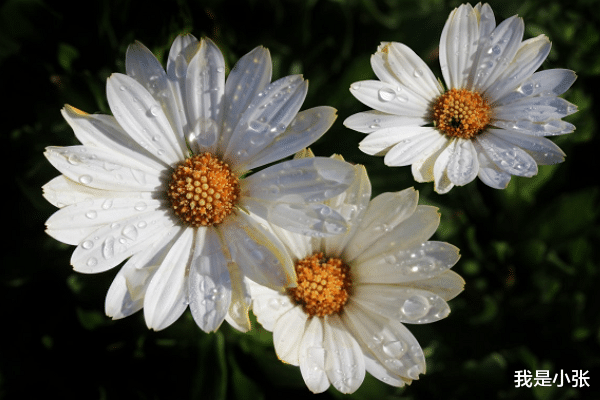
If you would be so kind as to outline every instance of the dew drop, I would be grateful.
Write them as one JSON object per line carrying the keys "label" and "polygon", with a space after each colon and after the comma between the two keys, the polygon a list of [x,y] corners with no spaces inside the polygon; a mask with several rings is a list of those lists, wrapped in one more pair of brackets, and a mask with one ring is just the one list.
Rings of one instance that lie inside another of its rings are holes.
{"label": "dew drop", "polygon": [[97,265],[98,263],[97,259],[93,257],[92,257],[87,260],[86,265],[89,267],[93,267]]}
{"label": "dew drop", "polygon": [[378,92],[379,99],[382,101],[387,102],[391,101],[396,97],[396,93],[393,89],[389,88],[380,88]]}
{"label": "dew drop", "polygon": [[138,236],[138,232],[135,226],[131,225],[128,225],[123,228],[122,232],[121,232],[124,237],[131,240],[135,240]]}
{"label": "dew drop", "polygon": [[414,295],[406,300],[402,306],[401,311],[407,318],[416,320],[426,315],[430,309],[430,305],[427,299],[420,295]]}
{"label": "dew drop", "polygon": [[102,209],[106,210],[111,208],[113,204],[113,200],[111,197],[110,199],[106,199],[103,203],[101,207],[102,207]]}
{"label": "dew drop", "polygon": [[404,355],[407,349],[406,345],[401,341],[390,341],[383,344],[382,348],[384,353],[390,357],[395,358],[399,358]]}
{"label": "dew drop", "polygon": [[95,219],[97,216],[97,212],[95,210],[91,210],[87,212],[86,211],[85,216],[89,219]]}
{"label": "dew drop", "polygon": [[113,257],[114,255],[114,239],[112,236],[108,236],[105,240],[102,245],[102,254],[105,259],[109,259]]}
{"label": "dew drop", "polygon": [[89,250],[93,248],[94,247],[94,243],[90,240],[86,240],[88,241],[84,241],[81,246],[82,246],[83,249]]}
{"label": "dew drop", "polygon": [[150,108],[150,114],[154,116],[158,116],[160,113],[160,106],[156,105]]}
{"label": "dew drop", "polygon": [[79,182],[85,185],[87,185],[91,183],[93,179],[92,178],[90,175],[83,175],[79,177]]}
{"label": "dew drop", "polygon": [[147,209],[147,204],[143,201],[139,201],[134,205],[134,209],[137,211],[143,211]]}
{"label": "dew drop", "polygon": [[418,78],[423,76],[423,71],[419,69],[415,69],[415,71],[413,73],[414,76]]}

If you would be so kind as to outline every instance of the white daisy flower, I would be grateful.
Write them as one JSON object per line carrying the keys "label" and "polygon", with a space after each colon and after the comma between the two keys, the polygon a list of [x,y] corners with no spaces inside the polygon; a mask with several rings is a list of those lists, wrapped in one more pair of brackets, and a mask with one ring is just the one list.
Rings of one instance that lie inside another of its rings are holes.
{"label": "white daisy flower", "polygon": [[371,59],[372,68],[380,81],[370,80],[352,83],[350,91],[357,99],[375,109],[350,116],[344,123],[347,127],[368,134],[358,147],[367,154],[385,156],[384,161],[387,166],[411,166],[414,179],[420,182],[433,181],[437,193],[447,193],[454,185],[462,186],[479,177],[485,184],[498,189],[506,188],[512,175],[531,177],[537,173],[538,166],[562,162],[565,155],[559,147],[543,136],[559,135],[572,132],[576,127],[560,119],[577,111],[576,106],[557,96],[565,92],[577,78],[573,70],[553,69],[535,72],[550,53],[551,43],[545,35],[522,41],[524,26],[522,19],[513,16],[496,27],[494,15],[489,5],[479,3],[474,8],[469,4],[463,4],[451,13],[442,32],[439,48],[441,70],[448,89],[444,89],[424,61],[405,45],[393,42],[382,43]]}
{"label": "white daisy flower", "polygon": [[143,308],[148,327],[158,331],[170,325],[189,307],[196,322],[204,331],[215,331],[225,318],[239,330],[249,329],[248,315],[249,297],[242,280],[243,275],[273,288],[289,285],[295,277],[294,268],[273,236],[249,216],[254,213],[273,223],[303,234],[327,235],[343,232],[347,226],[342,216],[321,202],[339,194],[352,182],[354,171],[349,164],[327,158],[291,160],[276,164],[246,177],[248,171],[293,154],[318,139],[333,124],[337,111],[330,107],[318,107],[299,112],[307,91],[307,82],[299,75],[285,77],[271,83],[271,60],[268,50],[258,47],[240,59],[225,81],[225,63],[221,52],[213,42],[184,35],[177,38],[170,49],[166,72],[152,53],[140,43],[131,44],[126,55],[126,75],[115,73],[107,81],[108,103],[114,115],[90,115],[66,105],[62,112],[82,146],[49,147],[44,155],[62,174],[44,186],[44,197],[60,209],[47,220],[47,233],[61,242],[77,246],[70,260],[76,272],[99,273],[112,268],[126,260],[108,291],[105,306],[106,314],[116,319],[125,317]]}
{"label": "white daisy flower", "polygon": [[435,207],[418,205],[418,192],[411,188],[397,193],[383,193],[369,202],[371,188],[364,167],[357,166],[358,177],[348,191],[329,201],[330,206],[348,217],[350,228],[346,234],[324,238],[306,237],[273,226],[272,231],[284,244],[289,258],[295,263],[298,286],[280,292],[249,281],[253,312],[262,326],[273,333],[274,349],[282,361],[299,367],[305,382],[313,393],[323,392],[332,384],[339,392],[352,393],[362,384],[366,371],[385,383],[398,387],[413,382],[426,368],[424,354],[417,340],[404,325],[430,323],[446,317],[450,311],[447,302],[463,290],[464,280],[450,269],[459,260],[459,249],[447,243],[428,240],[439,226],[439,215]]}

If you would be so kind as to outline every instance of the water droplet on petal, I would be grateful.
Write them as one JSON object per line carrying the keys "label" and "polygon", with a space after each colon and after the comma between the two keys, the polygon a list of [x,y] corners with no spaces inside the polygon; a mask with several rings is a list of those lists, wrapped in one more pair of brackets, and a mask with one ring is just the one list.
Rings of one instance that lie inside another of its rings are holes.
{"label": "water droplet on petal", "polygon": [[420,295],[414,295],[406,300],[402,306],[401,311],[407,318],[416,320],[426,315],[430,309],[430,305],[427,299]]}
{"label": "water droplet on petal", "polygon": [[92,178],[90,175],[83,175],[79,177],[80,184],[81,183],[87,185],[91,183],[93,179]]}
{"label": "water droplet on petal", "polygon": [[156,105],[150,108],[150,114],[154,116],[158,116],[160,113],[160,106]]}
{"label": "water droplet on petal", "polygon": [[147,208],[147,204],[143,201],[139,201],[134,205],[134,209],[137,211],[143,211]]}
{"label": "water droplet on petal", "polygon": [[387,102],[391,101],[396,97],[396,93],[393,89],[389,88],[380,88],[378,92],[379,99],[382,101]]}
{"label": "water droplet on petal", "polygon": [[86,241],[84,241],[81,246],[85,249],[88,250],[93,248],[94,247],[94,243],[92,241],[88,240]]}
{"label": "water droplet on petal", "polygon": [[87,212],[86,211],[85,216],[89,219],[95,219],[97,216],[97,212],[95,210],[91,210]]}
{"label": "water droplet on petal", "polygon": [[384,353],[393,358],[400,358],[406,352],[407,348],[403,341],[391,341],[383,344],[382,348],[384,352]]}

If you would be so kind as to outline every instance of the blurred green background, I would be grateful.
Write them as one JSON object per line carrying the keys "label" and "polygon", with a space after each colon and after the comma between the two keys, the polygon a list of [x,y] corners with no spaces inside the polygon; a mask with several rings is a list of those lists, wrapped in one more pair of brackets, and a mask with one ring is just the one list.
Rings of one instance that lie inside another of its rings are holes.
{"label": "blurred green background", "polygon": [[[312,147],[317,155],[341,154],[349,161],[366,165],[376,194],[415,186],[421,193],[421,203],[440,207],[443,219],[434,239],[449,242],[461,248],[462,258],[453,269],[466,279],[466,291],[450,302],[452,314],[436,324],[409,327],[425,350],[428,372],[406,389],[391,388],[369,376],[355,394],[345,397],[332,388],[318,399],[600,399],[599,201],[598,172],[600,144],[597,133],[600,95],[594,89],[600,82],[600,1],[512,0],[490,2],[498,22],[517,13],[525,20],[525,39],[544,33],[553,41],[552,52],[541,68],[567,68],[576,71],[579,78],[564,97],[579,107],[579,112],[565,119],[577,126],[575,133],[551,139],[567,153],[566,163],[541,167],[536,178],[513,178],[507,190],[497,191],[477,181],[442,196],[433,192],[433,185],[414,183],[409,168],[387,168],[381,158],[362,155],[357,146],[364,135],[345,128],[341,122],[351,114],[369,109],[351,96],[348,88],[353,81],[374,78],[368,59],[381,41],[402,41],[424,58],[439,77],[437,47],[445,19],[459,1],[277,0],[229,1],[225,0],[141,2],[128,0],[91,2],[8,0],[0,5],[0,92],[4,95],[1,133],[5,178],[3,220],[5,228],[0,275],[0,297],[3,338],[0,345],[0,399],[48,398],[77,399],[312,399],[297,368],[277,361],[269,333],[256,324],[251,334],[240,334],[224,324],[216,334],[204,334],[194,323],[189,312],[165,331],[148,331],[141,312],[116,322],[103,315],[104,296],[118,268],[98,275],[74,274],[68,261],[74,248],[53,240],[44,233],[44,221],[56,210],[42,198],[40,187],[59,173],[41,156],[46,145],[75,145],[75,137],[59,112],[65,102],[88,112],[110,113],[105,96],[106,78],[113,72],[123,72],[126,46],[139,39],[164,61],[175,35],[184,32],[212,38],[221,48],[229,67],[258,44],[269,48],[274,62],[274,79],[299,72],[311,82],[304,108],[327,104],[336,107],[340,116],[330,131]],[[551,377],[576,370],[588,371],[590,388],[556,387],[515,388],[515,370],[548,370]]]}

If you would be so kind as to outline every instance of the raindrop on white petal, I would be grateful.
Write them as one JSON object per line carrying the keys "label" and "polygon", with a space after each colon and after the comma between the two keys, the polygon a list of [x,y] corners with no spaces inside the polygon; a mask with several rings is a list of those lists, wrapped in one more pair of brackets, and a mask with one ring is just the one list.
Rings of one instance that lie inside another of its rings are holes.
{"label": "raindrop on white petal", "polygon": [[399,358],[406,353],[407,349],[406,344],[402,341],[390,341],[383,344],[382,348],[385,354],[391,357],[395,358]]}
{"label": "raindrop on white petal", "polygon": [[111,208],[113,204],[113,200],[111,197],[110,199],[106,199],[103,203],[101,207],[106,210]]}
{"label": "raindrop on white petal", "polygon": [[81,183],[87,185],[91,183],[93,179],[92,178],[90,175],[83,175],[79,177],[80,184]]}
{"label": "raindrop on white petal", "polygon": [[95,246],[94,245],[93,241],[88,240],[86,241],[85,241],[81,244],[82,248],[86,249],[87,250],[91,249]]}
{"label": "raindrop on white petal", "polygon": [[414,76],[418,78],[423,76],[423,71],[419,69],[415,69],[413,73]]}
{"label": "raindrop on white petal", "polygon": [[113,257],[114,255],[114,239],[112,236],[108,236],[105,240],[102,245],[102,254],[105,259],[109,259]]}
{"label": "raindrop on white petal", "polygon": [[380,88],[378,92],[379,99],[382,101],[387,102],[391,101],[396,97],[396,93],[393,89],[389,88]]}
{"label": "raindrop on white petal", "polygon": [[415,295],[405,300],[405,301],[401,308],[401,311],[407,318],[416,320],[426,315],[430,309],[430,305],[427,299],[420,295]]}
{"label": "raindrop on white petal", "polygon": [[87,260],[86,264],[88,267],[92,267],[96,266],[98,262],[96,258],[92,257]]}
{"label": "raindrop on white petal", "polygon": [[150,108],[150,114],[154,116],[158,116],[160,112],[160,106],[155,105]]}
{"label": "raindrop on white petal", "polygon": [[134,240],[138,237],[138,232],[134,225],[128,225],[123,228],[122,232],[121,232],[124,237],[130,239],[130,240]]}
{"label": "raindrop on white petal", "polygon": [[95,210],[91,210],[87,212],[86,211],[85,216],[89,219],[95,219],[97,216],[97,212]]}
{"label": "raindrop on white petal", "polygon": [[147,208],[147,204],[143,201],[139,201],[134,205],[134,209],[137,211],[143,211]]}

